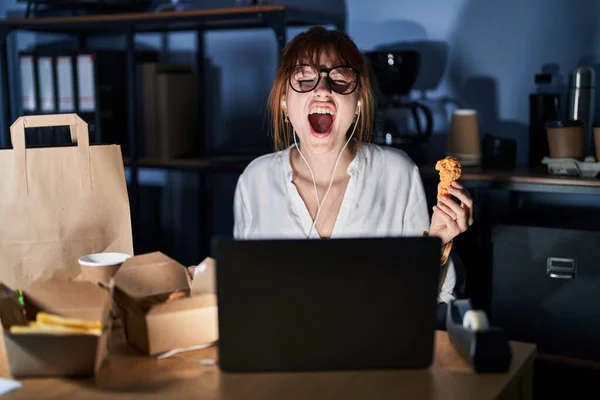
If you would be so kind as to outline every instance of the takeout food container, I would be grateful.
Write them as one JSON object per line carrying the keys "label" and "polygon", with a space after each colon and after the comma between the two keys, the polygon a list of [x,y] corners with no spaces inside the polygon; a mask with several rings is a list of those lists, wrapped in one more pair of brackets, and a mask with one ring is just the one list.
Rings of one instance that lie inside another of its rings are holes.
{"label": "takeout food container", "polygon": [[[203,273],[197,274],[192,281],[184,266],[160,252],[154,252],[133,257],[124,262],[114,276],[114,300],[125,311],[122,317],[127,342],[148,355],[154,355],[171,350],[215,343],[218,339],[217,299],[214,287],[214,268],[211,264]],[[170,300],[169,296],[175,293],[186,296]]]}
{"label": "takeout food container", "polygon": [[[90,282],[81,282],[59,279],[52,279],[32,282],[21,289],[24,298],[25,314],[21,308],[14,290],[0,283],[0,318],[4,332],[0,336],[0,375],[6,377],[22,378],[37,377],[71,377],[96,375],[108,353],[107,348],[111,328],[109,318],[109,312],[111,305],[111,294],[108,290]],[[64,317],[75,318],[91,321],[100,321],[102,328],[100,335],[80,333],[31,333],[21,334],[9,332],[12,325],[28,325],[30,321],[35,321],[38,312],[44,312]]]}

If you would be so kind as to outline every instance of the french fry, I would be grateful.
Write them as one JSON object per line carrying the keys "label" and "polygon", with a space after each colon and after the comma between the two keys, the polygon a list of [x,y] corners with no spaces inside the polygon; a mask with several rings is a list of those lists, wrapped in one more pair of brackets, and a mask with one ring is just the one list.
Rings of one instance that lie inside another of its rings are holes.
{"label": "french fry", "polygon": [[88,321],[80,319],[64,317],[56,315],[43,312],[38,312],[36,318],[36,322],[40,323],[45,325],[62,326],[73,328],[86,329],[101,329],[102,327],[100,321]]}
{"label": "french fry", "polygon": [[101,329],[90,329],[72,328],[63,326],[43,325],[38,324],[28,326],[14,325],[10,327],[10,332],[13,334],[62,334],[66,335],[73,334],[85,334],[101,336]]}
{"label": "french fry", "polygon": [[43,312],[39,312],[36,317],[36,321],[30,321],[28,325],[14,325],[10,327],[10,332],[14,334],[87,334],[100,336],[102,333],[102,327],[100,321],[89,321],[73,318],[69,318]]}

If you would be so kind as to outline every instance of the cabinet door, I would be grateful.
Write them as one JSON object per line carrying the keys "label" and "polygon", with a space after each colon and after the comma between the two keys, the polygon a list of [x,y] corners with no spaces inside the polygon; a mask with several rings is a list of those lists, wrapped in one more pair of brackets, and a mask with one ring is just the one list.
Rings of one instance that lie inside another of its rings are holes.
{"label": "cabinet door", "polygon": [[490,322],[507,330],[512,339],[537,343],[539,352],[588,359],[600,360],[600,347],[597,342],[600,337],[600,232],[594,231],[511,225],[500,225],[493,228],[493,249],[492,298],[490,313]]}

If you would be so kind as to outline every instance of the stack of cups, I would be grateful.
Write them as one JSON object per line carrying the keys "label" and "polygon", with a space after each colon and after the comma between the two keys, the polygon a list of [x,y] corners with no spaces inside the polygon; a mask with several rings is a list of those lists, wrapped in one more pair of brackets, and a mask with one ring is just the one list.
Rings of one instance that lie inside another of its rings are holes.
{"label": "stack of cups", "polygon": [[123,253],[108,252],[104,253],[97,253],[79,257],[80,271],[81,271],[79,279],[99,283],[107,284],[118,269],[127,259],[131,258],[130,254]]}
{"label": "stack of cups", "polygon": [[570,158],[583,161],[584,157],[585,130],[583,121],[547,121],[546,128],[548,140],[549,154],[551,158]]}
{"label": "stack of cups", "polygon": [[458,109],[453,112],[447,146],[447,155],[457,158],[463,166],[477,166],[481,165],[481,148],[477,114],[476,110],[468,109]]}

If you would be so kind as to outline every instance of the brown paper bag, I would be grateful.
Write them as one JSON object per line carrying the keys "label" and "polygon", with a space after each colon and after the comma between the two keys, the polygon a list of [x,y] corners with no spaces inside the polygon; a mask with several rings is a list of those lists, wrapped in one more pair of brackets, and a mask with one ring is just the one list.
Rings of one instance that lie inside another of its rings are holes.
{"label": "brown paper bag", "polygon": [[[78,258],[87,254],[106,251],[123,252],[133,255],[131,220],[122,156],[119,145],[95,145],[90,147],[87,124],[75,114],[59,114],[21,117],[10,128],[13,149],[0,150],[0,281],[15,289],[35,280],[55,277],[71,279],[79,274]],[[77,146],[34,148],[25,149],[25,127],[69,126],[72,140]]]}

